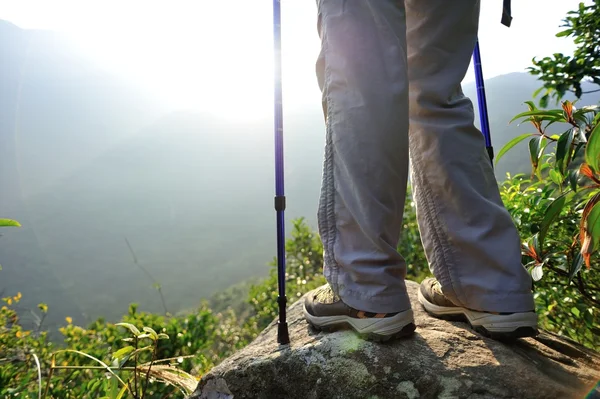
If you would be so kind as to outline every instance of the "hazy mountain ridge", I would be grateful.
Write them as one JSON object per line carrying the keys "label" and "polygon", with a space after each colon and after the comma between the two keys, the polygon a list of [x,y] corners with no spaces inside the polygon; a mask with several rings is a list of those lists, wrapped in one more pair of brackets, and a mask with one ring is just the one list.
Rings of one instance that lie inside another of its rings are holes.
{"label": "hazy mountain ridge", "polygon": [[12,140],[3,147],[3,157],[9,152],[20,157],[12,163],[17,165],[20,173],[28,178],[21,183],[24,194],[37,193],[46,188],[55,180],[67,175],[108,146],[141,128],[155,117],[161,106],[157,101],[147,99],[141,88],[130,85],[117,76],[111,75],[95,66],[90,60],[78,55],[76,47],[63,36],[53,32],[23,30],[5,22],[0,22],[0,105],[0,128],[3,140]]}
{"label": "hazy mountain ridge", "polygon": [[[537,104],[537,100],[532,98],[532,94],[542,85],[534,77],[525,73],[513,73],[489,79],[485,81],[486,98],[488,107],[488,114],[492,140],[496,155],[505,144],[513,138],[521,134],[534,132],[534,127],[529,123],[518,125],[519,121],[508,124],[515,116],[528,110],[525,101],[532,100]],[[514,174],[518,172],[528,173],[532,170],[529,158],[528,142],[526,139],[503,156],[496,167],[496,176],[499,181],[504,181],[507,172]],[[464,87],[464,93],[472,99],[476,113],[476,124],[480,127],[475,84],[469,84]],[[600,100],[600,93],[592,93],[584,95],[578,102],[577,106],[598,104]],[[556,124],[548,129],[548,133],[563,133],[568,127],[561,124]],[[582,85],[584,92],[596,89],[596,85],[588,84]],[[566,95],[565,100],[575,101],[574,95]],[[560,108],[560,104],[551,103],[548,108]]]}
{"label": "hazy mountain ridge", "polygon": [[[266,264],[275,254],[275,213],[273,209],[274,172],[272,122],[268,120],[244,124],[199,113],[169,111],[117,77],[110,76],[83,61],[62,38],[42,31],[30,32],[0,21],[0,185],[0,216],[18,218],[24,225],[23,229],[7,231],[0,239],[0,290],[24,292],[23,306],[31,308],[43,301],[51,305],[51,322],[61,321],[65,315],[93,318],[101,314],[110,318],[123,314],[129,302],[142,302],[142,309],[158,311],[162,308],[149,280],[138,271],[124,241],[127,236],[141,264],[160,281],[171,311],[194,306],[202,298],[249,277],[267,274]],[[285,110],[285,130],[287,218],[304,216],[315,226],[325,129],[319,103],[309,110]],[[507,124],[514,115],[527,109],[523,104],[539,86],[532,76],[516,73],[487,80],[486,87],[492,136],[496,152],[511,138],[530,129]],[[497,175],[502,180],[507,169],[528,171],[527,151],[517,149],[498,164]],[[477,103],[474,84],[466,85],[463,91]],[[598,103],[599,96],[587,99],[581,103]]]}

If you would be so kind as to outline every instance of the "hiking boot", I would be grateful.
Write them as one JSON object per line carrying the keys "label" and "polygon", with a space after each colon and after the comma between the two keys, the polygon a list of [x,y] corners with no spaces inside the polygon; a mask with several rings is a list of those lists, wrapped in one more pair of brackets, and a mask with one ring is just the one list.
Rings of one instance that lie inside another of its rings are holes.
{"label": "hiking boot", "polygon": [[308,293],[304,305],[304,314],[307,321],[317,330],[330,332],[345,327],[350,327],[363,337],[371,340],[381,342],[410,335],[414,332],[415,327],[412,309],[401,312],[391,313],[374,313],[357,310],[345,304],[332,290],[330,286],[326,284]]}
{"label": "hiking boot", "polygon": [[455,320],[468,322],[474,330],[488,337],[495,339],[502,340],[536,336],[538,334],[537,325],[537,314],[533,311],[528,312],[508,313],[483,312],[473,310],[458,306],[453,303],[443,294],[439,282],[433,278],[428,278],[421,283],[418,295],[419,301],[428,313],[435,317],[447,320]]}

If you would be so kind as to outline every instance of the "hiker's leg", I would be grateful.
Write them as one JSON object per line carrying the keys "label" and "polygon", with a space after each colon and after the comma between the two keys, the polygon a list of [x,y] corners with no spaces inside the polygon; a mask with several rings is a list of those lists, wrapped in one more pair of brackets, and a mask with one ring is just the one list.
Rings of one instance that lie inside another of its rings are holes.
{"label": "hiker's leg", "polygon": [[534,310],[530,276],[521,264],[520,240],[514,224],[503,204],[481,132],[474,125],[474,114],[472,102],[463,95],[460,84],[468,68],[477,37],[479,10],[479,0],[406,0],[408,54],[410,87],[410,146],[412,181],[415,191],[418,219],[423,243],[432,272],[441,284],[444,294],[457,305],[476,310],[492,312],[521,312]]}
{"label": "hiker's leg", "polygon": [[370,312],[396,312],[409,309],[410,305],[405,286],[405,262],[396,250],[401,228],[408,169],[408,96],[405,30],[405,14],[402,2],[389,0],[318,0],[319,31],[322,42],[322,52],[316,67],[323,96],[327,129],[322,188],[318,212],[319,230],[324,247],[324,272],[328,282],[346,304],[360,310]]}

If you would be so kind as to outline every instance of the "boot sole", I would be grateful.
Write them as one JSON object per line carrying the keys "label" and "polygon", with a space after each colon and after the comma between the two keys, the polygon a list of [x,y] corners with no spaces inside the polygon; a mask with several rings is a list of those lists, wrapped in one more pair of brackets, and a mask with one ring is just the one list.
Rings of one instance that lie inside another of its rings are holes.
{"label": "boot sole", "polygon": [[428,314],[443,320],[464,322],[468,323],[472,329],[486,337],[501,341],[508,341],[528,337],[534,337],[538,335],[537,322],[537,316],[534,312],[516,313],[509,315],[497,315],[489,313],[479,312],[460,307],[445,307],[436,305],[428,301],[419,290],[418,295],[419,301]]}
{"label": "boot sole", "polygon": [[333,332],[350,328],[356,332],[361,338],[376,342],[385,342],[401,338],[407,337],[413,334],[416,329],[412,310],[408,310],[392,317],[380,319],[375,318],[359,319],[346,316],[326,316],[320,317],[314,316],[307,312],[304,307],[304,314],[307,321],[316,331]]}

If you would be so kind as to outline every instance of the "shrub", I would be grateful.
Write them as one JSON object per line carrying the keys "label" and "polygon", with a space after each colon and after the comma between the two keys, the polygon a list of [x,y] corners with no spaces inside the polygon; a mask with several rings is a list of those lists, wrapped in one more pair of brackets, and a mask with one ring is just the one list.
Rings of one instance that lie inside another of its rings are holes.
{"label": "shrub", "polygon": [[[257,334],[250,324],[240,325],[236,317],[228,312],[215,314],[204,304],[191,314],[174,317],[167,317],[138,311],[134,303],[120,323],[113,324],[99,319],[85,328],[72,324],[71,318],[60,331],[65,340],[62,345],[52,343],[48,340],[46,332],[26,331],[20,326],[18,314],[12,307],[21,299],[17,296],[3,299],[7,304],[0,309],[0,397],[37,398],[40,389],[37,364],[38,360],[44,389],[49,397],[60,398],[108,397],[115,398],[122,391],[123,397],[144,398],[161,398],[192,386],[191,375],[201,375],[219,361],[247,344]],[[49,309],[42,303],[39,308],[45,313]],[[116,375],[129,386],[126,390]],[[162,384],[152,383],[147,385],[146,380],[153,382],[168,382]],[[136,374],[138,378],[137,390],[134,383]],[[109,366],[110,370],[102,366],[100,361]]]}
{"label": "shrub", "polygon": [[[523,242],[523,258],[535,282],[535,292],[537,307],[544,328],[563,334],[592,348],[600,343],[600,331],[597,327],[600,323],[600,277],[595,269],[598,264],[596,253],[600,248],[600,116],[597,107],[583,107],[577,110],[572,102],[564,101],[561,109],[538,110],[532,102],[526,102],[530,110],[516,116],[513,120],[521,119],[532,124],[536,132],[520,136],[507,144],[499,153],[498,159],[520,141],[529,139],[529,154],[532,166],[532,172],[529,178],[522,175],[510,176],[501,188],[502,197],[520,231]],[[556,135],[547,134],[547,128],[556,124],[565,128],[564,134]]]}

